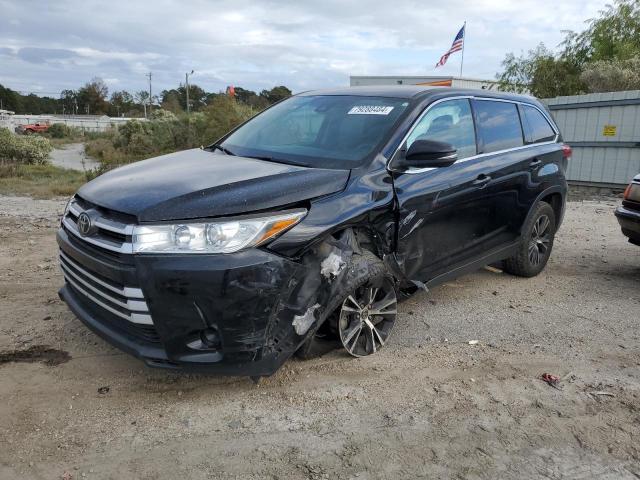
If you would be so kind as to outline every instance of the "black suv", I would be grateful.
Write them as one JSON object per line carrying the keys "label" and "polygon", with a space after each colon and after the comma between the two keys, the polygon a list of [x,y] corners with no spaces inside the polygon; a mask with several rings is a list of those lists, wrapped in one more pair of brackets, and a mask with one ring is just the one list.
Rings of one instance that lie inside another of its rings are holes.
{"label": "black suv", "polygon": [[524,277],[536,276],[546,265],[564,210],[566,190],[565,172],[570,151],[544,107],[534,98],[483,91],[400,86],[352,88],[304,93],[291,97],[262,112],[209,147],[170,154],[116,169],[83,186],[67,205],[57,237],[65,283],[59,295],[89,328],[116,346],[144,360],[150,366],[253,376],[271,375],[294,352],[306,357],[332,339],[354,357],[372,354],[385,344],[395,321],[398,296],[431,286],[486,265],[502,262],[505,271]]}

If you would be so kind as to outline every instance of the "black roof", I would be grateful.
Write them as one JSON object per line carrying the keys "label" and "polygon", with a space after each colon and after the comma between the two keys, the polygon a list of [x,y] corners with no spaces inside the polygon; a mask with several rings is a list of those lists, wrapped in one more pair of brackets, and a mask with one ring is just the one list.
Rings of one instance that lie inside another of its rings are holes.
{"label": "black roof", "polygon": [[463,95],[473,95],[485,97],[519,101],[530,103],[537,103],[533,97],[528,96],[482,89],[469,89],[445,87],[438,87],[418,85],[380,85],[378,86],[359,86],[317,90],[304,92],[299,94],[300,96],[319,95],[327,95],[336,96],[345,95],[400,98],[411,98],[418,97],[422,98],[431,97],[441,97]]}
{"label": "black roof", "polygon": [[434,89],[434,87],[430,87],[417,85],[381,85],[379,86],[359,86],[317,90],[309,91],[299,94],[304,96],[311,95],[342,95],[363,96],[382,97],[405,98],[411,98],[421,93]]}

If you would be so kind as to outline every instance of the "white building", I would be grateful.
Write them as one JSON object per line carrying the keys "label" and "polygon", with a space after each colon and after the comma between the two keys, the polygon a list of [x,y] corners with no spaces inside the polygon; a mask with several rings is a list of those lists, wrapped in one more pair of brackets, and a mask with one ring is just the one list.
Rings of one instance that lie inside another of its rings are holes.
{"label": "white building", "polygon": [[12,120],[14,113],[13,111],[6,110],[0,109],[0,128],[9,128],[7,129],[13,130],[13,125]]}
{"label": "white building", "polygon": [[[48,124],[61,123],[65,124],[70,127],[74,127],[86,132],[96,132],[105,131],[127,122],[132,118],[118,117],[112,117],[96,115],[43,115],[13,115],[11,120],[13,124],[13,127],[35,123],[50,123]],[[145,119],[136,119],[140,121]]]}
{"label": "white building", "polygon": [[498,82],[495,80],[486,80],[471,78],[462,78],[450,76],[350,76],[350,86],[357,86],[396,85],[414,85],[435,86],[465,88],[493,90],[498,90]]}

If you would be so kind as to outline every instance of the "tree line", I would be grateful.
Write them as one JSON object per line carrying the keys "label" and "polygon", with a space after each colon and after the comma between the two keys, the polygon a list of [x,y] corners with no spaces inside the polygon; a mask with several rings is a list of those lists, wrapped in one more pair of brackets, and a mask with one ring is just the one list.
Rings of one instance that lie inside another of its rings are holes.
{"label": "tree line", "polygon": [[[77,90],[70,89],[62,90],[59,98],[31,94],[25,95],[0,85],[0,102],[3,109],[10,110],[18,114],[83,114],[134,117],[146,116],[150,102],[154,108],[161,108],[177,114],[186,111],[187,93],[186,85],[180,84],[177,88],[164,90],[149,101],[149,93],[146,89],[132,93],[125,90],[115,91],[109,95],[109,89],[101,78],[96,77]],[[278,101],[291,95],[291,91],[286,86],[277,86],[269,90],[265,89],[258,93],[241,87],[235,87],[235,100],[257,110],[261,110]],[[203,110],[218,97],[230,95],[226,92],[207,92],[196,84],[189,84],[189,97],[190,111],[197,112]]]}
{"label": "tree line", "polygon": [[615,0],[613,4],[607,6],[600,12],[598,17],[588,20],[585,29],[581,32],[568,31],[559,47],[559,51],[555,52],[542,43],[528,53],[517,56],[510,52],[502,62],[503,71],[497,74],[501,89],[518,92],[528,92],[540,98],[550,98],[555,96],[602,92],[640,89],[640,0]]}
{"label": "tree line", "polygon": [[[554,51],[541,42],[536,48],[517,56],[513,53],[508,53],[502,63],[502,71],[497,74],[501,89],[506,91],[527,92],[542,98],[586,93],[640,89],[640,0],[614,0],[613,4],[606,6],[597,17],[587,21],[585,29],[581,32],[568,31],[558,50]],[[109,90],[103,79],[95,78],[76,90],[63,90],[58,98],[30,94],[25,95],[0,85],[0,100],[1,108],[24,114],[103,114],[114,116],[140,117],[145,115],[149,104],[178,114],[186,110],[187,93],[185,85],[181,84],[176,88],[165,90],[150,100],[148,91],[144,90],[132,93],[125,90],[115,91],[109,95]],[[260,110],[290,95],[291,91],[286,86],[277,86],[271,89],[257,92],[235,86],[235,100],[253,109]],[[189,95],[190,110],[195,112],[202,111],[218,97],[228,94],[224,92],[208,92],[197,85],[189,85]]]}

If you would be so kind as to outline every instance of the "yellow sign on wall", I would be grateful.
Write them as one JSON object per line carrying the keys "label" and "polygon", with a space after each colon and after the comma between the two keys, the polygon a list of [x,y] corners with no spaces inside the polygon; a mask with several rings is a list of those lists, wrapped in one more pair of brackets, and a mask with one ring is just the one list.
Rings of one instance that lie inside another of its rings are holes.
{"label": "yellow sign on wall", "polygon": [[616,136],[617,132],[617,126],[615,125],[604,125],[603,130],[603,136],[610,137]]}

